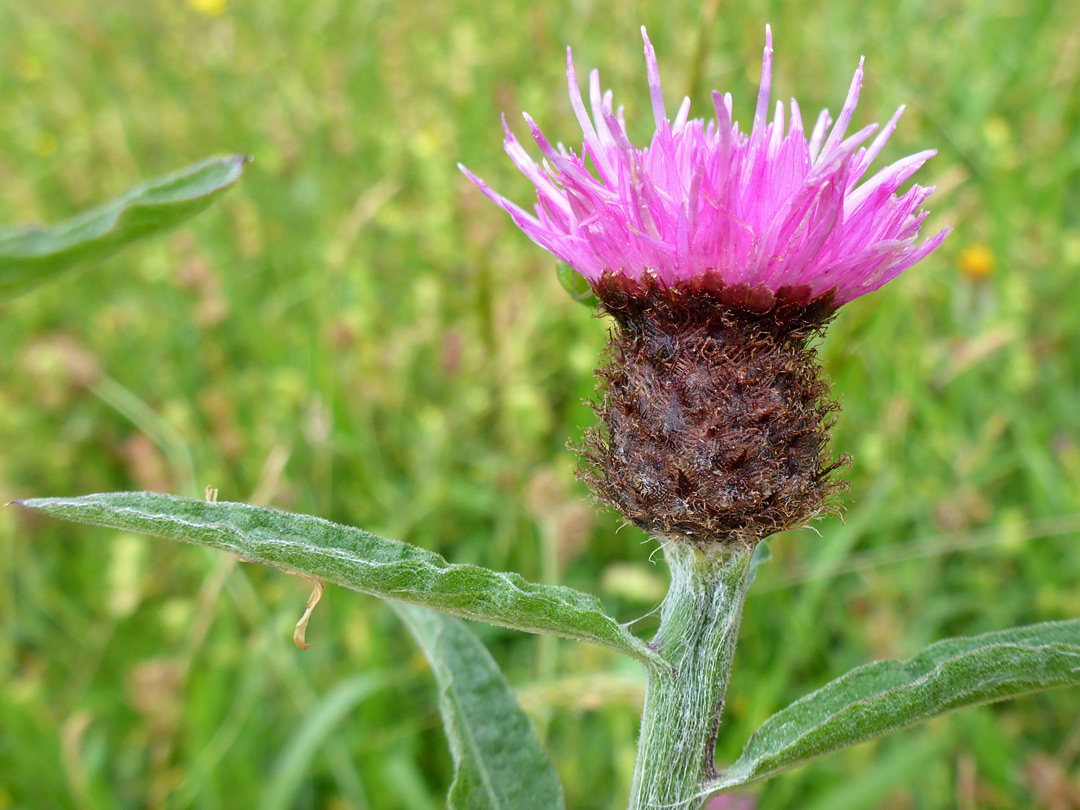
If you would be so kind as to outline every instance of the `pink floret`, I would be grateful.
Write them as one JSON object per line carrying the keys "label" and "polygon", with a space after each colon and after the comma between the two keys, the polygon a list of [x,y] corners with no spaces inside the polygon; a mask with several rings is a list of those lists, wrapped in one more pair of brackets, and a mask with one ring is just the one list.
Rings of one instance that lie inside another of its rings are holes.
{"label": "pink floret", "polygon": [[606,270],[637,280],[649,274],[666,286],[715,270],[726,284],[765,288],[808,287],[814,295],[832,291],[837,307],[880,287],[936,249],[948,235],[948,228],[921,243],[916,242],[925,213],[919,208],[934,188],[914,185],[901,195],[896,192],[936,151],[928,150],[899,160],[863,181],[866,171],[894,131],[903,106],[867,146],[877,124],[847,135],[862,83],[863,66],[861,61],[836,125],[823,110],[807,139],[797,103],[792,99],[786,133],[784,103],[778,102],[769,121],[772,52],[771,33],[767,27],[760,89],[751,133],[743,134],[732,118],[732,96],[712,93],[716,120],[688,119],[690,99],[684,99],[673,121],[667,118],[655,52],[643,28],[648,79],[656,128],[651,144],[639,150],[629,142],[621,110],[613,112],[611,91],[601,93],[598,71],[590,72],[588,109],[583,101],[569,48],[567,54],[570,101],[584,133],[582,155],[548,141],[528,115],[524,118],[544,161],[538,165],[504,123],[506,151],[516,166],[536,187],[537,203],[532,214],[500,195],[462,165],[461,170],[531,238],[595,285]]}

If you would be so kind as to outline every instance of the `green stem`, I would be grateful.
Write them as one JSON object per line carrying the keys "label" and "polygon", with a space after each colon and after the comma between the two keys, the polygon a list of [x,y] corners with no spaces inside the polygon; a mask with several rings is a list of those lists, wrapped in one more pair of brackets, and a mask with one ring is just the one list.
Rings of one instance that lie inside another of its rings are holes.
{"label": "green stem", "polygon": [[703,784],[715,776],[714,749],[749,576],[751,553],[748,549],[699,551],[684,543],[672,542],[665,547],[665,556],[671,572],[671,587],[661,607],[661,625],[651,644],[671,666],[671,670],[654,670],[648,674],[646,698],[629,810],[651,810],[698,807],[704,799]]}

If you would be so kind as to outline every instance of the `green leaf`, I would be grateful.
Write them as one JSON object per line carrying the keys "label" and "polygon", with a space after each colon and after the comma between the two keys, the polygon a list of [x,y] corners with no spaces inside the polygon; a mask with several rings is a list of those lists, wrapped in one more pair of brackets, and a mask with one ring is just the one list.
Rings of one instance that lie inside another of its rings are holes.
{"label": "green leaf", "polygon": [[206,160],[176,173],[135,187],[111,202],[54,225],[0,231],[0,300],[26,292],[53,280],[68,271],[104,258],[137,239],[172,228],[205,208],[222,192],[238,180],[248,159],[242,155]]}
{"label": "green leaf", "polygon": [[836,750],[860,743],[960,708],[1056,687],[1080,684],[1080,620],[1041,624],[938,642],[908,661],[884,660],[851,671],[773,715],[751,737],[738,760],[706,787],[713,793],[754,782]]}
{"label": "green leaf", "polygon": [[531,583],[514,573],[496,572],[472,565],[452,564],[433,552],[318,518],[238,503],[213,503],[153,493],[110,493],[71,498],[51,498],[17,501],[23,506],[65,519],[193,543],[235,553],[246,559],[304,574],[373,595],[416,604],[471,619],[520,630],[589,641],[633,657],[644,664],[666,667],[658,655],[603,611],[597,597],[568,588]]}
{"label": "green leaf", "polygon": [[556,266],[556,275],[563,289],[570,295],[572,299],[591,307],[595,306],[599,301],[583,277],[568,264],[559,262]]}
{"label": "green leaf", "polygon": [[758,567],[773,560],[768,540],[763,540],[758,543],[753,552],[749,565],[747,588],[751,586],[755,580]]}
{"label": "green leaf", "polygon": [[562,790],[553,768],[543,752],[532,724],[521,708],[495,662],[479,639],[460,621],[412,605],[394,604],[394,609],[413,633],[429,662],[439,690],[439,707],[455,766],[455,778],[449,793],[448,806],[451,810],[556,810],[564,807]]}

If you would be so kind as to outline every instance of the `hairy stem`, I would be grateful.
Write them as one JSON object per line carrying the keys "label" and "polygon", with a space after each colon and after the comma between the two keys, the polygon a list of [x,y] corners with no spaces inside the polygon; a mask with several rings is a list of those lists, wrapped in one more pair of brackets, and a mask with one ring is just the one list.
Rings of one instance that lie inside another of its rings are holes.
{"label": "hairy stem", "polygon": [[704,799],[703,784],[715,776],[714,749],[750,571],[751,550],[716,548],[700,551],[687,544],[674,542],[665,547],[665,556],[671,572],[671,587],[661,607],[661,626],[651,644],[671,666],[671,670],[654,670],[648,674],[647,690],[629,810],[651,810],[697,807]]}

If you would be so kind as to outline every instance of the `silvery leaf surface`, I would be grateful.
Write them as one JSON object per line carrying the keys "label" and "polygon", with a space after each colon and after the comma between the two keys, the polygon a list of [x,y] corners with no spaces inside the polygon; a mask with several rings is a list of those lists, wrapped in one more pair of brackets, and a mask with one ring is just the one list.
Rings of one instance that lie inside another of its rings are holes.
{"label": "silvery leaf surface", "polygon": [[881,660],[853,670],[804,697],[769,718],[751,737],[737,761],[706,786],[711,794],[761,780],[822,755],[890,733],[960,708],[981,704],[1056,687],[1080,685],[1080,619],[1041,624],[937,642],[909,660]]}
{"label": "silvery leaf surface", "polygon": [[434,552],[319,518],[239,503],[213,503],[148,492],[130,492],[89,495],[71,498],[46,498],[18,501],[24,507],[69,520],[192,543],[234,553],[245,559],[310,576],[376,596],[414,604],[466,618],[524,631],[587,641],[623,653],[649,666],[665,667],[658,655],[603,610],[597,597],[565,587],[532,583],[515,573],[497,572],[473,565],[453,564]]}

